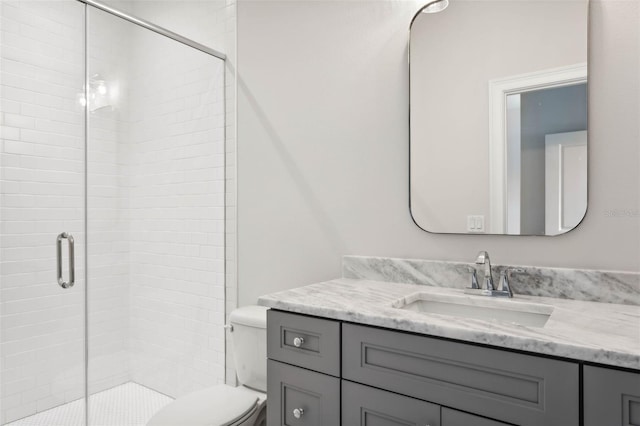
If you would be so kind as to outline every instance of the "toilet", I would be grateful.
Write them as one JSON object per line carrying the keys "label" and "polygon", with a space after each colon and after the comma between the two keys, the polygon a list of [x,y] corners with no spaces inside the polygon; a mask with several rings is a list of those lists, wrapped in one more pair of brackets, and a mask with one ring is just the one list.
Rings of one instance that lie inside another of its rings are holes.
{"label": "toilet", "polygon": [[188,394],[175,400],[164,407],[149,420],[146,426],[266,426],[266,314],[267,308],[259,306],[248,306],[234,310],[230,315],[231,337],[238,380],[241,386],[218,385]]}

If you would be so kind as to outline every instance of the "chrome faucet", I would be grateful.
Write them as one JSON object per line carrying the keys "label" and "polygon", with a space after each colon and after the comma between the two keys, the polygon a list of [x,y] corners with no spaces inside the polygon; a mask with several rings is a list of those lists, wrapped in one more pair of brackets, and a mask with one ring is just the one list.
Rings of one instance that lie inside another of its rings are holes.
{"label": "chrome faucet", "polygon": [[490,291],[494,290],[494,286],[491,269],[491,265],[489,255],[487,251],[481,251],[478,255],[475,262],[477,264],[484,264],[484,289]]}
{"label": "chrome faucet", "polygon": [[496,290],[493,280],[489,255],[485,250],[478,253],[475,263],[479,265],[484,265],[484,275],[483,286],[479,286],[477,281],[475,268],[469,268],[469,270],[472,274],[471,279],[472,283],[471,287],[465,290],[465,293],[472,294],[496,297],[506,297],[513,298],[513,293],[509,283],[510,273],[521,273],[526,272],[522,269],[518,268],[506,268],[501,275],[499,287]]}

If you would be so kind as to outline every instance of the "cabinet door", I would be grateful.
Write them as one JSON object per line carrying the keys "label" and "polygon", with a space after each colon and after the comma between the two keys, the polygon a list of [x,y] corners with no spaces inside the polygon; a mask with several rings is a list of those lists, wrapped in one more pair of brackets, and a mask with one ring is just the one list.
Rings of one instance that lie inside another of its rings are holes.
{"label": "cabinet door", "polygon": [[584,426],[610,426],[614,425],[629,426],[640,425],[640,373],[622,371],[598,367],[584,366]]}
{"label": "cabinet door", "polygon": [[507,424],[493,420],[484,418],[443,407],[442,410],[442,426],[508,426]]}
{"label": "cabinet door", "polygon": [[267,414],[268,426],[335,426],[340,424],[340,380],[334,377],[314,372],[268,359]]}
{"label": "cabinet door", "polygon": [[342,385],[342,425],[376,426],[408,426],[415,425],[426,426],[440,426],[440,407],[435,404],[377,389],[343,380]]}

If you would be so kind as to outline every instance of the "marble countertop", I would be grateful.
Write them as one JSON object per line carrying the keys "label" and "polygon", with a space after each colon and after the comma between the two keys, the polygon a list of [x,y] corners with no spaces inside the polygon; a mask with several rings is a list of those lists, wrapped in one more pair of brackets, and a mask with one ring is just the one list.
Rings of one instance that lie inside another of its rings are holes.
{"label": "marble countertop", "polygon": [[461,296],[469,303],[485,303],[487,296],[466,296],[462,290],[428,286],[341,278],[262,296],[257,303],[261,305],[286,311],[411,332],[525,351],[626,368],[640,369],[640,306],[592,302],[544,297],[515,295],[513,299],[496,301],[501,304],[528,303],[552,305],[553,312],[543,327],[524,326],[519,324],[471,319],[447,315],[428,314],[393,307],[415,293],[423,293],[440,297]]}

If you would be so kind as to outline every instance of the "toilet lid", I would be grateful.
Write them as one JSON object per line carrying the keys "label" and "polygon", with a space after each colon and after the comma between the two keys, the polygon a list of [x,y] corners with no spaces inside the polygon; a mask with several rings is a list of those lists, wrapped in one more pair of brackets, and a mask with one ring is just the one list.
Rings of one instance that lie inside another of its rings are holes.
{"label": "toilet lid", "polygon": [[152,417],[146,426],[174,426],[178,425],[199,426],[229,426],[255,408],[258,399],[257,395],[246,391],[246,390],[225,385],[219,385],[195,392],[179,398],[167,405]]}

